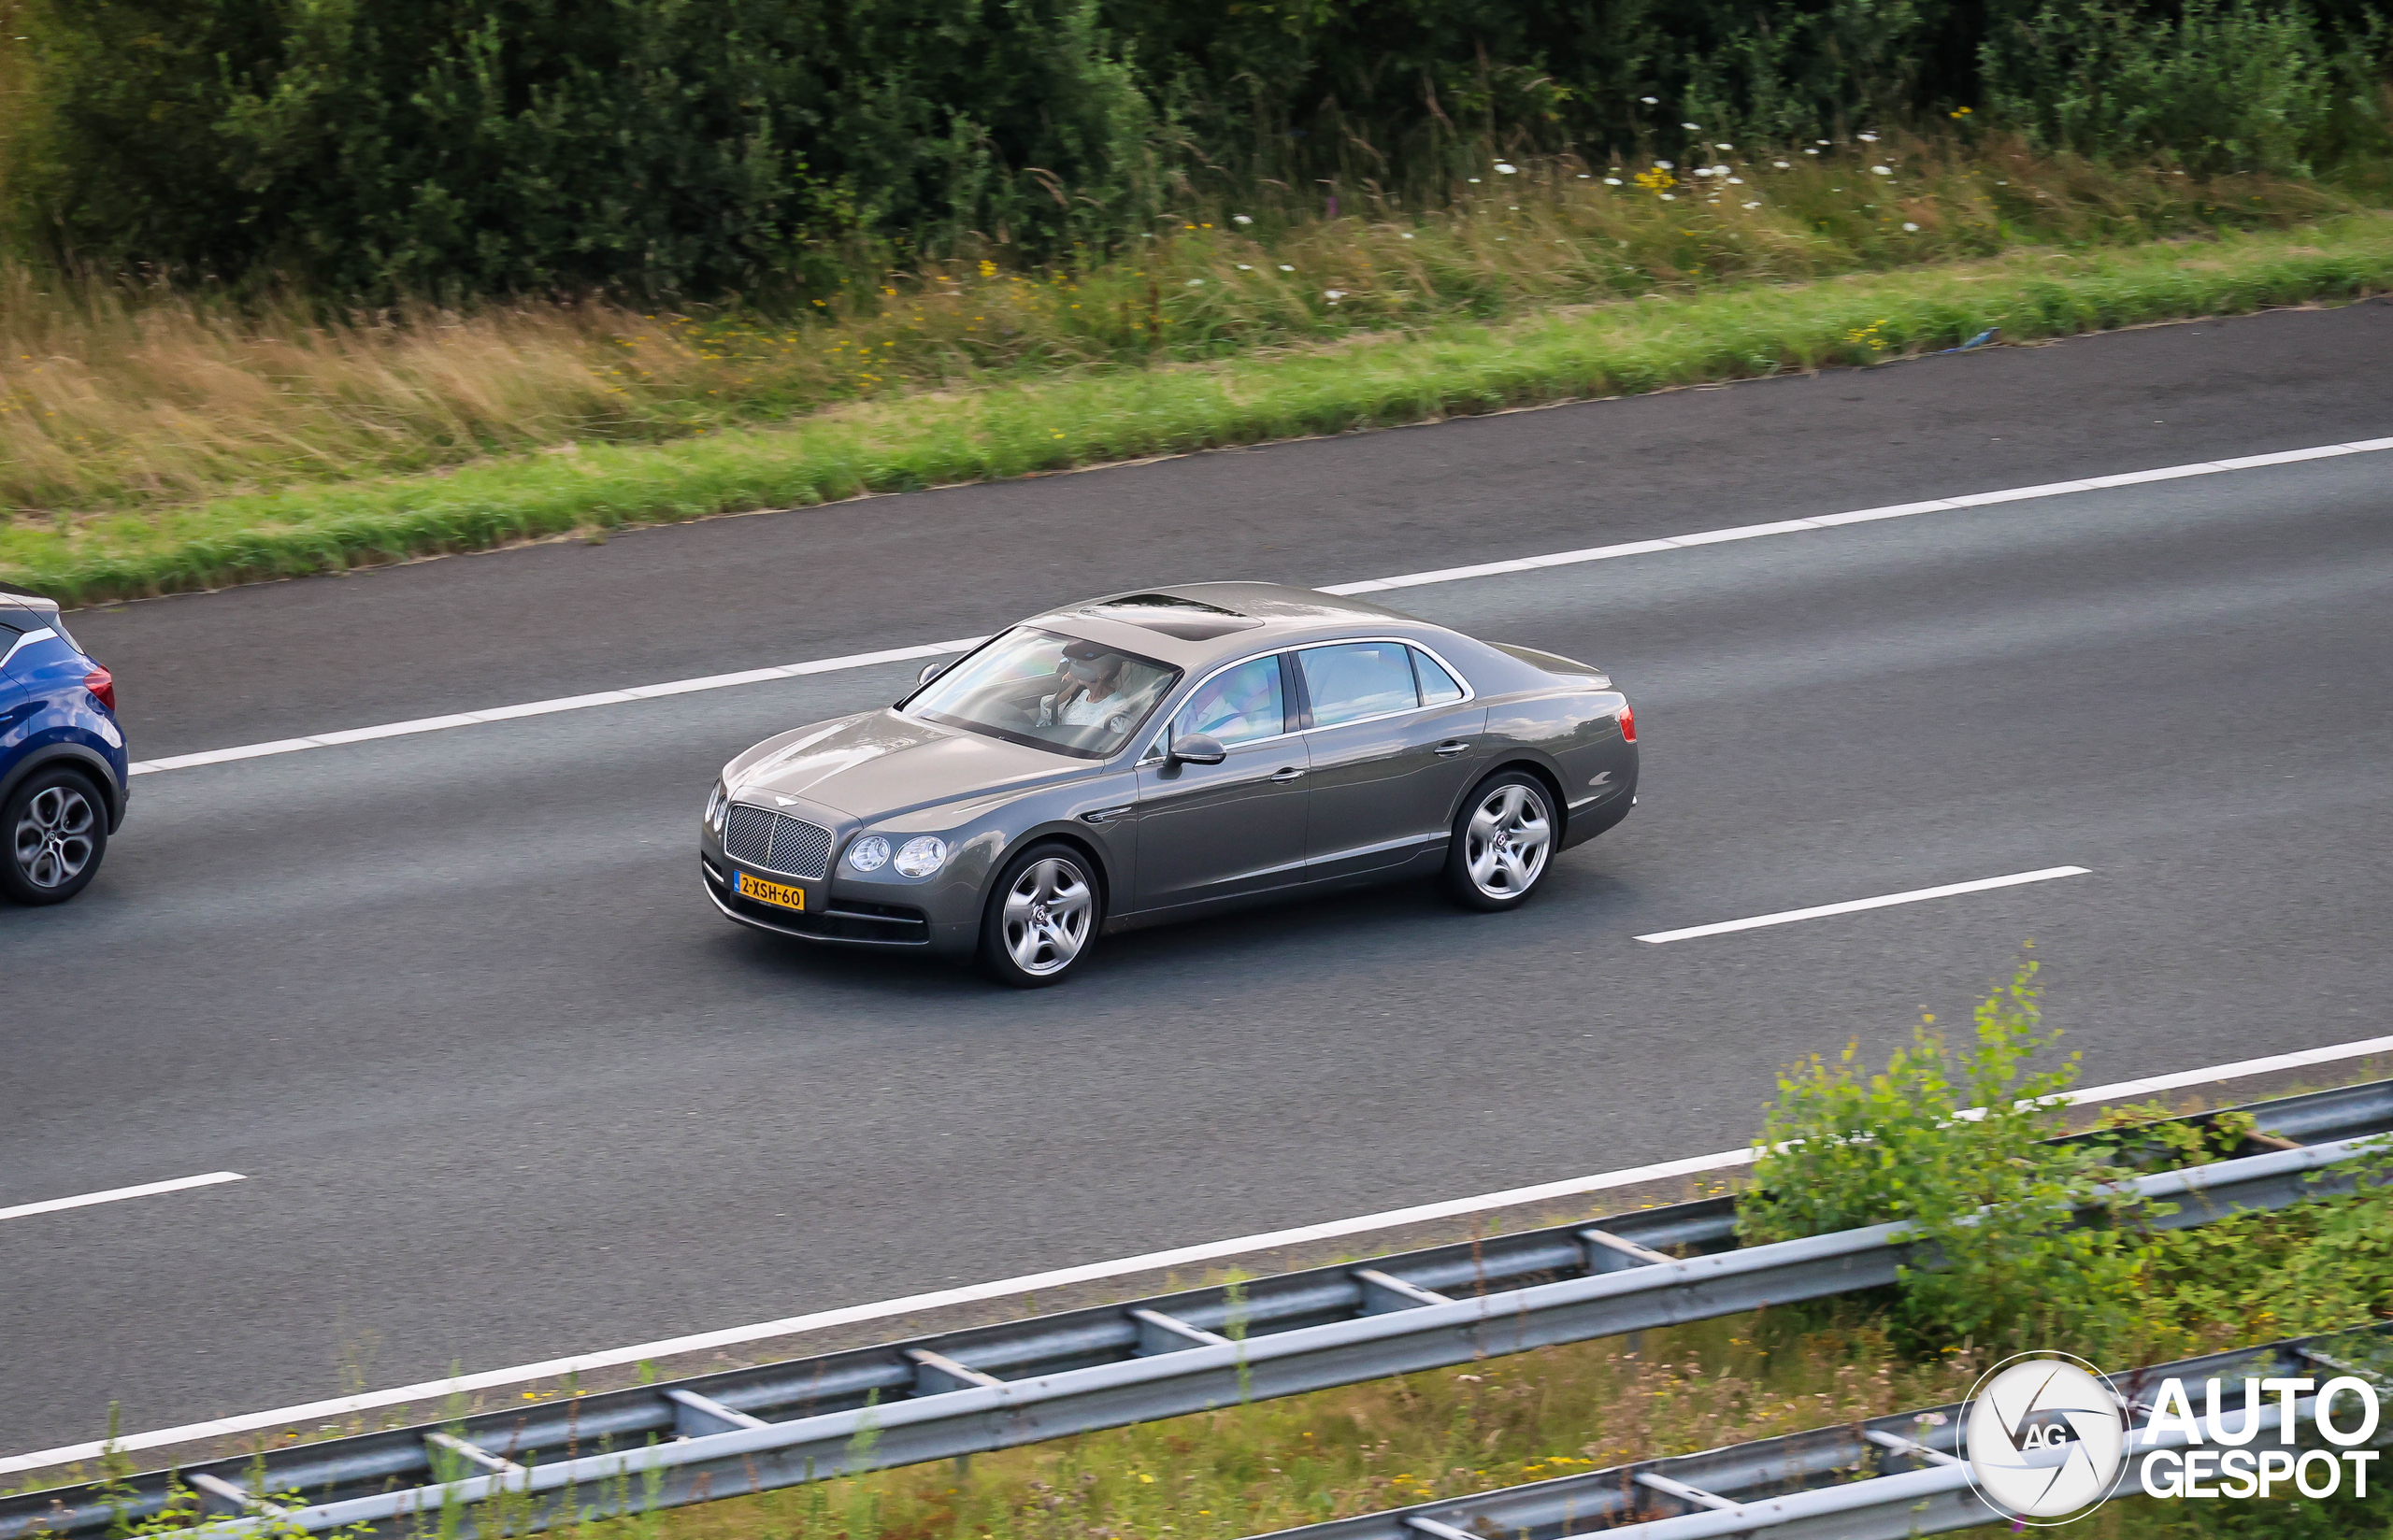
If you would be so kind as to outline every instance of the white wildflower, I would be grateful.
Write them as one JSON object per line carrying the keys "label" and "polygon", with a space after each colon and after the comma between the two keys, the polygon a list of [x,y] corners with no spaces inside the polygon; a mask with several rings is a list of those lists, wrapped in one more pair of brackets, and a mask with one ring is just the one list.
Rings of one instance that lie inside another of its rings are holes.
{"label": "white wildflower", "polygon": [[1790,168],[1790,163],[1782,160],[1771,163],[1775,167],[1781,169],[1785,169]]}
{"label": "white wildflower", "polygon": [[1901,228],[1908,233],[1916,233],[1920,227],[1916,222],[1905,221]]}
{"label": "white wildflower", "polygon": [[1334,289],[1325,291],[1325,296],[1330,302],[1334,303],[1345,297],[1349,292]]}
{"label": "white wildflower", "polygon": [[1293,273],[1296,269],[1290,264],[1279,264],[1279,270],[1287,273]]}
{"label": "white wildflower", "polygon": [[1603,178],[1603,181],[1605,185],[1617,187],[1623,185],[1623,179],[1615,176]]}
{"label": "white wildflower", "polygon": [[1861,141],[1867,143],[1873,143],[1878,142],[1879,135],[1873,133],[1862,133],[1856,136]]}
{"label": "white wildflower", "polygon": [[1644,96],[1640,98],[1641,103],[1648,106],[1658,105],[1658,98],[1652,96]]}
{"label": "white wildflower", "polygon": [[1510,176],[1516,173],[1517,167],[1506,163],[1499,162],[1495,164],[1494,168],[1497,173]]}
{"label": "white wildflower", "polygon": [[1254,222],[1251,217],[1241,214],[1232,215],[1233,222],[1241,225],[1250,225]]}
{"label": "white wildflower", "polygon": [[1742,185],[1743,178],[1732,176],[1726,178],[1729,184]]}
{"label": "white wildflower", "polygon": [[1683,122],[1682,127],[1685,130],[1693,132],[1699,132],[1700,125],[1691,122]]}
{"label": "white wildflower", "polygon": [[1205,280],[1201,278],[1192,278],[1187,281],[1186,286],[1192,288],[1199,287],[1203,286]]}
{"label": "white wildflower", "polygon": [[1889,176],[1893,174],[1890,167],[1884,165],[1874,165],[1870,168],[1873,174],[1884,176]]}

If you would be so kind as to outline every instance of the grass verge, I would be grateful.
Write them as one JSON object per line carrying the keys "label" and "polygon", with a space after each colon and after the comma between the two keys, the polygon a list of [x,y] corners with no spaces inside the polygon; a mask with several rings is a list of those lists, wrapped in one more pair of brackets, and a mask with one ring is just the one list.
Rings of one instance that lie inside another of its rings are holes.
{"label": "grass verge", "polygon": [[2393,289],[2393,217],[2363,212],[2296,229],[2070,253],[2047,251],[1792,284],[1754,284],[1572,308],[1496,326],[1452,321],[1403,337],[1196,364],[853,402],[778,428],[732,429],[667,444],[565,445],[562,451],[469,464],[445,474],[286,488],[154,510],[21,516],[0,529],[0,579],[73,603],[222,585],[562,535],[1053,471],[1135,458],[1835,365],[1862,364],[1956,345],[1991,326],[2013,342],[2175,319],[2352,298]]}

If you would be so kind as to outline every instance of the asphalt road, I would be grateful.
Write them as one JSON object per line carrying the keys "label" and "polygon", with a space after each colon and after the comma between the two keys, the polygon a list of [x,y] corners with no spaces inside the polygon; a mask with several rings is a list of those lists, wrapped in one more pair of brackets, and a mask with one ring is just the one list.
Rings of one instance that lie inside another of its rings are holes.
{"label": "asphalt road", "polygon": [[[0,914],[0,1206],[224,1168],[249,1181],[0,1223],[0,1449],[96,1437],[113,1400],[134,1430],[1451,1196],[1740,1145],[1783,1063],[1857,1038],[1878,1055],[1927,1009],[1955,1021],[2032,936],[2059,1023],[2097,1080],[2207,1064],[2382,1032],[2393,823],[2393,455],[2363,455],[1418,589],[1388,597],[1430,619],[1606,663],[1639,705],[1644,805],[1512,917],[1463,916],[1413,887],[1111,940],[1069,988],[1014,995],[957,973],[810,951],[732,928],[699,895],[691,854],[697,806],[719,763],[767,731],[894,697],[911,669],[881,667],[147,777],[103,877],[72,906]],[[71,622],[115,670],[142,757],[969,634],[1066,596],[1158,578],[1245,575],[1320,582],[2393,433],[2393,307],[2271,316],[900,498],[128,606]],[[1636,934],[2068,863],[2092,876],[1657,948]]]}

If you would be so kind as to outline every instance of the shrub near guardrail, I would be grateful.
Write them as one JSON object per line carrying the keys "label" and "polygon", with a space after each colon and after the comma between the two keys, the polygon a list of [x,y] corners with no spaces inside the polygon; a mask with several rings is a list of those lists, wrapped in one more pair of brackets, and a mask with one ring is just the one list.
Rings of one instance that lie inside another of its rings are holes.
{"label": "shrub near guardrail", "polygon": [[[2371,1162],[2360,1191],[2185,1232],[2153,1232],[2120,1184],[2138,1170],[2225,1160],[2256,1133],[2246,1116],[2198,1126],[2153,1124],[2159,1107],[2112,1109],[2098,1137],[2056,1144],[2079,1062],[2074,1054],[2046,1069],[2030,1066],[2055,1050],[2060,1034],[2042,1026],[2032,959],[1978,1007],[1969,1038],[1956,1046],[1936,1031],[1931,1016],[1877,1074],[1857,1069],[1853,1047],[1832,1063],[1815,1056],[1785,1072],[1760,1139],[1754,1191],[1739,1203],[1740,1233],[1753,1244],[1903,1219],[1935,1244],[1937,1265],[1904,1269],[1884,1307],[1897,1342],[1914,1355],[1951,1351],[1958,1344],[1994,1354],[2055,1348],[2110,1362],[2138,1362],[2203,1346],[2327,1330],[2393,1313],[2393,1205],[2375,1185],[2393,1176],[2393,1149]],[[2106,1211],[2107,1224],[2087,1227],[2073,1218],[2085,1208]],[[1978,1222],[1986,1205],[2001,1207],[2001,1222]]]}

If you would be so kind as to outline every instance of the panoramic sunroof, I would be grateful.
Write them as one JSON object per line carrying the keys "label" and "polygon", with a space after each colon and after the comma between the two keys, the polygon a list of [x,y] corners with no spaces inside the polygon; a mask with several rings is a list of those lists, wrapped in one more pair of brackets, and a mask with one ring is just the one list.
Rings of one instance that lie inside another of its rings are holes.
{"label": "panoramic sunroof", "polygon": [[1229,609],[1182,597],[1159,593],[1140,593],[1111,599],[1090,606],[1083,612],[1132,624],[1182,640],[1205,640],[1259,625],[1263,622]]}

